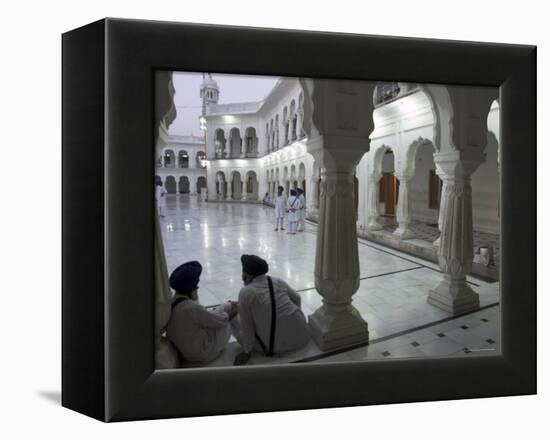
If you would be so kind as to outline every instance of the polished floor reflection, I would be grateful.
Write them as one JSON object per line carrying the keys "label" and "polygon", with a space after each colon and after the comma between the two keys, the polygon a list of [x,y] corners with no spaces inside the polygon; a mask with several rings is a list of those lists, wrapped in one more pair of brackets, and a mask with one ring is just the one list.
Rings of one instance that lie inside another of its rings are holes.
{"label": "polished floor reflection", "polygon": [[[292,362],[327,362],[426,356],[468,356],[500,354],[500,325],[499,282],[490,283],[471,277],[467,279],[480,295],[481,310],[457,318],[428,304],[426,299],[429,289],[436,286],[441,277],[438,265],[359,238],[360,288],[353,298],[353,304],[369,323],[370,345],[327,353],[321,352],[313,342],[298,352],[272,358],[253,356],[250,365]],[[218,304],[230,299],[236,299],[242,285],[240,254],[257,254],[268,261],[271,275],[282,278],[299,291],[306,316],[320,306],[322,298],[315,290],[313,275],[315,255],[316,224],[306,223],[306,232],[293,235],[274,231],[274,212],[272,208],[255,204],[239,203],[209,203],[201,201],[197,196],[179,195],[168,195],[166,202],[165,221],[161,223],[169,273],[182,262],[195,259],[203,265],[199,294],[200,302],[205,306]],[[221,357],[206,366],[219,366],[230,365],[239,348],[236,342],[232,341]]]}

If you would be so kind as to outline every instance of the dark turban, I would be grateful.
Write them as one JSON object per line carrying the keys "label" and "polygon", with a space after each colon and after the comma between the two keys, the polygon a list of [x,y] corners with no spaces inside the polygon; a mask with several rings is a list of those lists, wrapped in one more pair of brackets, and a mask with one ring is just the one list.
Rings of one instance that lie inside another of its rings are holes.
{"label": "dark turban", "polygon": [[297,189],[298,194],[303,194],[304,192],[304,190],[300,188]]}
{"label": "dark turban", "polygon": [[268,265],[266,261],[257,256],[253,255],[241,255],[241,261],[244,272],[251,275],[256,276],[262,275],[268,272]]}
{"label": "dark turban", "polygon": [[176,268],[172,273],[170,277],[170,286],[179,293],[185,293],[193,291],[198,285],[202,269],[201,264],[197,261],[191,261],[183,264]]}
{"label": "dark turban", "polygon": [[292,189],[291,188],[290,193],[292,196],[296,196],[296,194],[297,194],[295,189]]}

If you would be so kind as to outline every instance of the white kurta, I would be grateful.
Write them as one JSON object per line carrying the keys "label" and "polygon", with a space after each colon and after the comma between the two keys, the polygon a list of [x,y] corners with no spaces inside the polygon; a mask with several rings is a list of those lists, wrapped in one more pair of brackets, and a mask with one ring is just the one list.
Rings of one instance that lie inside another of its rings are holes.
{"label": "white kurta", "polygon": [[160,207],[164,206],[166,192],[162,186],[158,185],[155,188],[155,197],[157,202],[157,206]]}
{"label": "white kurta", "polygon": [[[300,218],[300,210],[302,206],[300,198],[295,196],[290,196],[287,202],[287,208],[289,209],[288,216],[288,221],[291,222],[297,222]],[[291,207],[295,210],[294,212],[290,211]]]}
{"label": "white kurta", "polygon": [[302,193],[299,197],[301,205],[301,207],[299,213],[300,220],[304,220],[305,216],[305,198],[303,194]]}
{"label": "white kurta", "polygon": [[286,207],[286,197],[283,195],[277,195],[275,199],[275,212],[276,218],[284,218]]}
{"label": "white kurta", "polygon": [[[261,345],[256,341],[255,333],[262,340],[267,349],[269,349],[271,322],[271,303],[267,277],[265,274],[257,277],[249,284],[241,289],[239,296],[239,313],[231,322],[235,337],[245,352],[250,352],[254,349],[261,352]],[[274,347],[274,353],[280,353],[300,348],[308,342],[309,336],[306,319],[300,307],[301,303],[301,298],[287,283],[280,279],[272,277],[276,306],[276,329]]]}
{"label": "white kurta", "polygon": [[221,353],[227,344],[231,333],[228,314],[220,308],[214,312],[210,311],[194,300],[187,299],[174,306],[167,328],[167,336],[174,344],[185,360],[206,362],[216,359]]}

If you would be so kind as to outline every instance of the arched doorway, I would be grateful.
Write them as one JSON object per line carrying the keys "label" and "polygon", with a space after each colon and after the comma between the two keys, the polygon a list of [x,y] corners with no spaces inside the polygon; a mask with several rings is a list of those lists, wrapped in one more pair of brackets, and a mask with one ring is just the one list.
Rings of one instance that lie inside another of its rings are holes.
{"label": "arched doorway", "polygon": [[214,142],[215,146],[215,157],[218,158],[223,158],[228,156],[227,152],[226,151],[226,141],[223,129],[217,129],[215,133],[215,138]]}
{"label": "arched doorway", "polygon": [[175,154],[173,150],[169,149],[164,152],[162,160],[165,168],[175,168]]}
{"label": "arched doorway", "polygon": [[241,157],[242,141],[241,137],[240,136],[240,132],[238,128],[233,128],[230,132],[230,140],[229,138],[230,146],[230,157],[234,158],[238,158]]}
{"label": "arched doorway", "polygon": [[230,194],[232,194],[232,198],[236,200],[240,200],[242,197],[243,190],[242,185],[241,176],[240,172],[236,171],[232,173],[230,184],[231,185]]}
{"label": "arched doorway", "polygon": [[222,199],[222,200],[226,198],[227,191],[227,187],[224,173],[220,171],[219,170],[216,174],[216,195],[218,199]]}
{"label": "arched doorway", "polygon": [[409,148],[408,154],[413,156],[407,161],[413,165],[413,174],[410,179],[409,188],[409,196],[410,214],[412,218],[425,223],[433,227],[437,227],[442,187],[442,182],[437,174],[433,156],[434,156],[435,149],[431,141],[420,138],[412,144]]}
{"label": "arched doorway", "polygon": [[379,202],[382,207],[381,212],[383,212],[386,217],[395,217],[398,200],[399,186],[399,181],[395,176],[395,159],[393,151],[389,148],[382,154],[382,165],[381,163],[382,176],[379,182]]}
{"label": "arched doorway", "polygon": [[202,188],[206,188],[207,186],[206,178],[203,176],[199,176],[197,179],[196,186],[197,190],[197,194],[201,194],[202,190]]}
{"label": "arched doorway", "polygon": [[174,176],[167,176],[165,180],[165,189],[167,193],[172,194],[176,194],[177,192],[177,187],[176,180]]}
{"label": "arched doorway", "polygon": [[206,168],[206,156],[205,152],[201,151],[198,151],[196,155],[196,167],[199,168]]}
{"label": "arched doorway", "polygon": [[256,174],[254,171],[249,171],[246,175],[246,196],[247,200],[258,200],[258,182]]}
{"label": "arched doorway", "polygon": [[178,152],[178,156],[177,167],[180,168],[188,168],[189,166],[189,156],[187,152],[188,151],[182,150]]}
{"label": "arched doorway", "polygon": [[179,184],[178,185],[179,189],[179,193],[184,194],[188,194],[190,191],[190,184],[189,180],[187,176],[181,176],[179,180]]}
{"label": "arched doorway", "polygon": [[256,129],[253,127],[248,127],[245,131],[245,157],[256,157],[258,153],[258,140],[256,134]]}

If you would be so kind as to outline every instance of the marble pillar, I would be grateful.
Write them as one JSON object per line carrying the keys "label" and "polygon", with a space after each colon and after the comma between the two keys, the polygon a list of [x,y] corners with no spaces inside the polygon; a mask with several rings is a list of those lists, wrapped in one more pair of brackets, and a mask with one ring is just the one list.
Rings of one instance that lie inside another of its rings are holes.
{"label": "marble pillar", "polygon": [[246,201],[247,197],[246,189],[247,189],[246,185],[246,181],[242,181],[240,182],[241,188],[241,201]]}
{"label": "marble pillar", "polygon": [[429,292],[428,303],[453,314],[458,314],[479,309],[479,296],[466,281],[466,277],[471,270],[473,259],[472,191],[470,177],[485,158],[481,150],[473,151],[458,151],[450,153],[438,153],[434,155],[436,165],[441,171],[440,175],[443,180],[443,186],[439,220],[441,232],[438,253],[438,258],[443,277],[439,285]]}
{"label": "marble pillar", "polygon": [[397,209],[396,215],[398,224],[398,228],[394,231],[394,235],[403,240],[410,239],[416,237],[410,228],[411,218],[409,193],[410,181],[413,176],[402,174],[396,176],[399,180],[399,189]]}
{"label": "marble pillar", "polygon": [[379,201],[379,181],[381,177],[381,174],[377,173],[368,176],[367,192],[366,201],[366,214],[367,220],[366,229],[373,231],[381,230],[383,228],[379,222],[379,213],[378,209]]}
{"label": "marble pillar", "polygon": [[231,200],[233,198],[232,189],[232,180],[227,182],[227,187],[226,198],[227,200]]}
{"label": "marble pillar", "polygon": [[352,304],[352,297],[359,287],[359,264],[354,195],[354,179],[355,167],[365,149],[356,148],[338,150],[337,139],[333,146],[324,145],[322,152],[313,155],[322,166],[319,225],[318,223],[315,268],[315,288],[323,298],[323,305],[308,317],[313,339],[322,351],[368,342],[369,337],[368,324]]}

